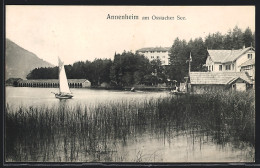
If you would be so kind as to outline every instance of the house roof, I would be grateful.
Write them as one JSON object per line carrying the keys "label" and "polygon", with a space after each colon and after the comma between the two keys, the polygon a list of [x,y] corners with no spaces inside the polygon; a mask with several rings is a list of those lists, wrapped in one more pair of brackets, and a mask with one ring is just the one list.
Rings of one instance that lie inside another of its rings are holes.
{"label": "house roof", "polygon": [[[58,79],[39,79],[35,80],[22,80],[18,82],[25,83],[57,83],[59,82]],[[68,83],[83,83],[89,80],[85,79],[68,79]]]}
{"label": "house roof", "polygon": [[251,59],[247,61],[240,65],[239,67],[243,67],[251,65],[255,65],[255,59]]}
{"label": "house roof", "polygon": [[252,49],[254,50],[255,49],[251,47],[247,47],[247,48],[236,50],[208,50],[209,55],[214,62],[220,62],[222,63],[235,61],[237,58],[249,50]]}
{"label": "house roof", "polygon": [[148,51],[169,51],[170,49],[170,47],[149,47],[145,48],[142,48],[137,50],[137,52]]}
{"label": "house roof", "polygon": [[223,85],[230,84],[230,81],[233,81],[239,78],[240,78],[250,84],[252,84],[252,81],[248,75],[244,72],[190,72],[190,80],[191,84],[219,84]]}

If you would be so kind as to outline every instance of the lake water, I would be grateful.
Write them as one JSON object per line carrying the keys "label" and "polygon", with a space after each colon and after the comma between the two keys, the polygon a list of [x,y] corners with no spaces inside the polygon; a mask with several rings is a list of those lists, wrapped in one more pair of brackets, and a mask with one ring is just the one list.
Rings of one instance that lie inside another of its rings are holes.
{"label": "lake water", "polygon": [[[126,140],[122,141],[118,139],[108,144],[112,148],[113,148],[117,151],[108,155],[110,156],[93,155],[87,154],[81,147],[80,142],[74,143],[78,145],[79,151],[74,159],[70,157],[65,156],[63,148],[60,146],[55,153],[55,157],[48,157],[44,159],[40,156],[35,160],[35,158],[28,159],[28,156],[18,161],[70,161],[81,162],[116,161],[139,162],[249,162],[254,161],[254,149],[246,146],[242,148],[236,147],[231,143],[219,144],[212,136],[200,131],[190,134],[188,129],[176,132],[172,130],[167,137],[166,139],[164,134],[157,135],[148,130],[138,134],[135,138],[128,137]],[[101,90],[78,88],[71,89],[74,95],[73,99],[66,100],[65,104],[72,107],[76,105],[87,106],[94,106],[97,104],[106,104],[118,102],[127,102],[136,101],[141,102],[147,99],[155,98],[162,98],[170,95],[166,92],[135,92],[123,91]],[[6,87],[6,102],[11,108],[15,109],[21,106],[30,107],[40,107],[44,106],[49,108],[60,105],[61,101],[54,96],[51,92],[58,92],[58,88],[40,88],[18,87]],[[13,158],[9,158],[9,161],[17,161]],[[40,155],[40,150],[34,155]],[[242,141],[238,146],[243,146]],[[23,148],[19,151],[23,154]],[[61,143],[64,147],[63,141]],[[18,146],[22,144],[15,144]]]}
{"label": "lake water", "polygon": [[[165,97],[169,95],[168,92],[150,92],[136,91],[138,92],[121,91],[101,90],[82,88],[71,88],[71,92],[72,92],[74,96],[72,99],[66,100],[66,105],[71,106],[78,105],[78,104],[86,106],[92,106],[96,104],[103,103],[122,101],[141,101],[145,99],[154,98]],[[56,98],[52,92],[57,93],[59,88],[43,88],[21,87],[6,87],[6,103],[11,104],[15,106],[23,105],[28,106],[40,106],[44,105],[49,107],[61,104],[60,103],[60,100]]]}

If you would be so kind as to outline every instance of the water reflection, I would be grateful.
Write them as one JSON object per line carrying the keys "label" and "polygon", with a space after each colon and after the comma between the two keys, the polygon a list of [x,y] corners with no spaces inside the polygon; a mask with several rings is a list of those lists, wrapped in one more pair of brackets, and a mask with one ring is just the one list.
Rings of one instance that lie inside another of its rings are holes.
{"label": "water reflection", "polygon": [[[197,162],[221,162],[254,161],[254,148],[248,139],[241,140],[237,133],[241,133],[236,124],[225,125],[225,120],[219,120],[215,110],[211,114],[201,108],[188,108],[184,101],[166,100],[148,99],[154,98],[163,97],[165,93],[137,94],[118,92],[85,90],[80,90],[78,98],[72,99],[57,99],[53,97],[49,98],[49,94],[43,95],[42,105],[34,105],[34,101],[25,102],[28,106],[19,109],[8,108],[6,121],[7,125],[6,161],[18,161],[77,162]],[[55,106],[44,106],[51,99]],[[14,103],[15,96],[9,96],[8,101]],[[16,98],[18,103],[26,101]],[[251,130],[249,126],[242,129]],[[96,106],[89,106],[92,102]],[[129,101],[121,101],[126,98]],[[90,98],[87,96],[94,95]]]}
{"label": "water reflection", "polygon": [[62,109],[64,109],[66,105],[68,100],[66,99],[59,99],[59,107]]}

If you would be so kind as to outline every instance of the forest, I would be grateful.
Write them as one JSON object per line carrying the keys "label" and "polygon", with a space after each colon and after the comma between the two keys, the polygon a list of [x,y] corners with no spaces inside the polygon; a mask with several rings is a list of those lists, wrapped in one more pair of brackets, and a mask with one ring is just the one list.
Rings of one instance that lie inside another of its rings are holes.
{"label": "forest", "polygon": [[[155,60],[149,61],[149,59],[141,55],[129,51],[125,51],[122,53],[114,53],[114,60],[108,59],[96,59],[93,61],[78,61],[71,65],[65,65],[66,74],[69,79],[87,79],[91,82],[92,86],[100,86],[101,83],[105,82],[113,86],[149,85],[148,86],[166,83],[170,80],[177,80],[178,82],[182,82],[185,76],[188,76],[188,61],[192,56],[191,67],[191,71],[206,71],[205,64],[207,56],[207,49],[241,49],[244,47],[255,47],[255,34],[249,27],[243,31],[236,25],[232,30],[230,29],[226,34],[222,34],[219,32],[208,34],[204,39],[200,37],[187,41],[179,38],[175,38],[169,52],[169,57],[170,65],[166,66],[162,66],[160,60]],[[27,75],[27,79],[58,79],[58,67],[54,67],[52,68],[37,68],[33,70]]]}

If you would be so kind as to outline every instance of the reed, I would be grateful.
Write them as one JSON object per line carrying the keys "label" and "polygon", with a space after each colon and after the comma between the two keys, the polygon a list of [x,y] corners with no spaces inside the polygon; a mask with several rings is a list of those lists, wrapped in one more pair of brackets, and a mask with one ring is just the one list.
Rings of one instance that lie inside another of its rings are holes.
{"label": "reed", "polygon": [[[236,147],[241,147],[241,143],[254,148],[255,142],[254,136],[255,120],[255,102],[254,92],[232,93],[219,92],[200,95],[171,96],[164,98],[143,100],[142,102],[132,101],[121,101],[99,104],[94,107],[84,107],[80,105],[69,107],[63,103],[59,106],[55,106],[51,108],[45,107],[20,107],[16,109],[11,108],[10,105],[6,105],[6,112],[5,123],[6,129],[5,144],[6,148],[5,157],[7,161],[80,161],[85,162],[108,161],[127,161],[127,156],[119,155],[118,150],[120,145],[126,145],[130,142],[145,134],[158,139],[169,141],[177,134],[185,133],[191,135],[212,137],[215,142],[224,146],[228,143],[232,143]],[[144,155],[139,152],[137,156],[131,160],[138,161],[143,161]]]}

